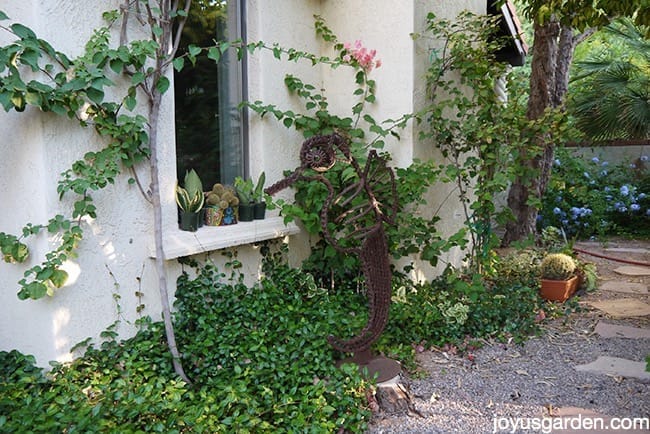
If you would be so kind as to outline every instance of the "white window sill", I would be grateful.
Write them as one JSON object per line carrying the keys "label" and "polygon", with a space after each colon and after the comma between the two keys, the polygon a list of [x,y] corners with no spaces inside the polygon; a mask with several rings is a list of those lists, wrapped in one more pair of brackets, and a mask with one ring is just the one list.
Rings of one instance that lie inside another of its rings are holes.
{"label": "white window sill", "polygon": [[[255,220],[251,222],[239,222],[233,225],[225,226],[203,226],[195,232],[176,230],[165,232],[163,240],[163,254],[165,260],[207,252],[235,246],[249,244],[260,241],[287,236],[298,233],[301,229],[294,223],[285,224],[282,217],[268,217],[262,220]],[[152,250],[152,257],[155,257],[155,250]]]}

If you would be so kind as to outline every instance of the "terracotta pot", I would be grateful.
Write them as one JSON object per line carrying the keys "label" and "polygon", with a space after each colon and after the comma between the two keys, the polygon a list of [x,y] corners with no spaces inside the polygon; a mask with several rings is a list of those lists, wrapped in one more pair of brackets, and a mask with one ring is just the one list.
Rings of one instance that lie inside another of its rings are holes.
{"label": "terracotta pot", "polygon": [[568,280],[559,280],[541,279],[541,285],[540,294],[544,299],[554,301],[564,302],[574,294],[578,288],[580,281],[579,276],[574,276]]}

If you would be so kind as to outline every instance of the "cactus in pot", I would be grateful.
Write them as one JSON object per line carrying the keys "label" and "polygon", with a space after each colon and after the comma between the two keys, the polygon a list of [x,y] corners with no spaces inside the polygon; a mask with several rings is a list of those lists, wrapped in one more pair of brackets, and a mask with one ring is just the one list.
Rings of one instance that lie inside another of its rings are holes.
{"label": "cactus in pot", "polygon": [[553,280],[567,280],[575,274],[576,270],[576,264],[574,259],[569,255],[561,253],[554,253],[545,256],[540,265],[542,278]]}
{"label": "cactus in pot", "polygon": [[561,253],[553,253],[545,256],[540,265],[541,279],[540,294],[544,299],[553,301],[564,302],[575,293],[579,285],[579,280],[577,266],[575,261],[571,256]]}
{"label": "cactus in pot", "polygon": [[227,225],[237,223],[237,208],[240,202],[234,190],[227,186],[218,183],[213,186],[212,190],[206,193],[206,202],[208,206],[206,213],[206,221],[208,225],[214,226]]}
{"label": "cactus in pot", "polygon": [[235,178],[234,185],[240,200],[240,221],[251,221],[254,219],[263,219],[266,208],[266,203],[264,200],[264,192],[265,174],[263,171],[255,184],[251,178],[246,179],[239,177]]}

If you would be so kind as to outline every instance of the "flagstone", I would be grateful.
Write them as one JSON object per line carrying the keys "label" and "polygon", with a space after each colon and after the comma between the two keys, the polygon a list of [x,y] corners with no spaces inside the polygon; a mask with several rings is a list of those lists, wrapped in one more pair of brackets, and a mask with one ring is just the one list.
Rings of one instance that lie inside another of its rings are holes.
{"label": "flagstone", "polygon": [[619,292],[635,294],[648,294],[648,286],[642,283],[632,282],[628,282],[616,280],[610,280],[606,281],[599,285],[599,289],[607,291]]}
{"label": "flagstone", "polygon": [[650,276],[650,267],[640,266],[635,266],[630,265],[626,266],[622,266],[615,269],[613,271],[619,274],[630,276]]}
{"label": "flagstone", "polygon": [[609,338],[630,338],[628,339],[650,338],[650,329],[641,328],[612,324],[601,321],[599,321],[594,330],[598,334],[602,337]]}
{"label": "flagstone", "polygon": [[590,372],[598,374],[613,375],[628,378],[636,378],[645,381],[650,381],[650,372],[645,371],[646,363],[644,362],[638,362],[621,358],[606,356],[599,356],[596,360],[590,363],[582,365],[578,365],[573,368],[579,371]]}
{"label": "flagstone", "polygon": [[632,317],[650,315],[650,305],[635,299],[615,299],[611,300],[595,301],[587,303],[590,305],[602,311],[613,317],[619,318],[624,317]]}

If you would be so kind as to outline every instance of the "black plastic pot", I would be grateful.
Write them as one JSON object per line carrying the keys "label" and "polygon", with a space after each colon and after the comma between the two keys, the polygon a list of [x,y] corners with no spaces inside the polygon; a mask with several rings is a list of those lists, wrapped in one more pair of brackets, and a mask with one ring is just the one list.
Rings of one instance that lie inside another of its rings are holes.
{"label": "black plastic pot", "polygon": [[264,219],[265,217],[266,207],[266,203],[264,202],[258,202],[254,204],[254,219],[259,220]]}
{"label": "black plastic pot", "polygon": [[194,232],[198,230],[200,223],[200,213],[196,212],[180,211],[180,219],[179,226],[181,230]]}
{"label": "black plastic pot", "polygon": [[239,207],[239,221],[244,222],[249,222],[254,220],[254,205],[252,204],[241,204],[240,202]]}

